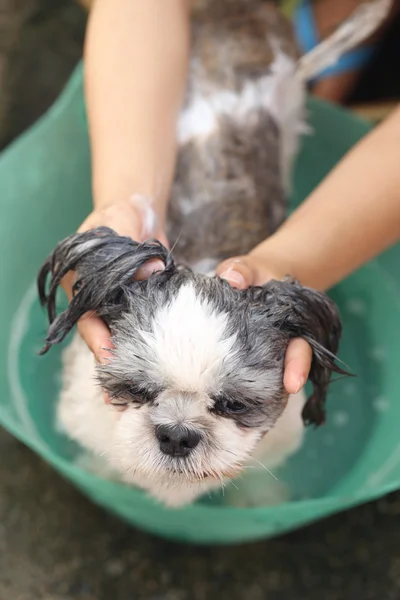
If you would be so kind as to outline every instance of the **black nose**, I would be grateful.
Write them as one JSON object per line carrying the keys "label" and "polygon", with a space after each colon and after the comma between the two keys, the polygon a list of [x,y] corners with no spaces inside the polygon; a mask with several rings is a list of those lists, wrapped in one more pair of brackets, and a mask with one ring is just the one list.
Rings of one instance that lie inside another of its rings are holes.
{"label": "black nose", "polygon": [[161,451],[165,454],[176,457],[185,457],[197,446],[201,438],[200,434],[197,432],[178,425],[171,426],[167,425],[159,425],[156,430],[156,436],[159,441]]}

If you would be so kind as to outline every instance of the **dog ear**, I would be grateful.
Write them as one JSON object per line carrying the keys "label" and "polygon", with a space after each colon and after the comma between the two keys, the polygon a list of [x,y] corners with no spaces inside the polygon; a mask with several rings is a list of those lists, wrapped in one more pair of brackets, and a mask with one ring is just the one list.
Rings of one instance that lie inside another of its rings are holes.
{"label": "dog ear", "polygon": [[325,402],[330,379],[333,372],[343,375],[350,375],[336,364],[336,354],[338,350],[342,328],[338,309],[331,299],[325,294],[300,285],[297,281],[287,278],[284,282],[272,281],[256,291],[253,298],[257,301],[262,301],[267,310],[267,315],[273,325],[288,335],[288,341],[295,338],[302,338],[310,344],[313,353],[312,362],[309,378],[313,385],[313,393],[308,399],[303,410],[303,419],[306,424],[322,425],[325,420]]}
{"label": "dog ear", "polygon": [[[147,282],[136,282],[134,277],[140,267],[152,259],[159,258],[165,263],[165,271],[156,275],[165,277],[176,269],[168,249],[156,240],[142,243],[135,242],[131,238],[119,236],[112,229],[101,227],[90,231],[73,235],[60,242],[41,268],[38,277],[38,289],[41,305],[47,308],[50,327],[41,354],[45,354],[51,346],[62,341],[82,316],[89,311],[93,311],[109,323],[127,307],[127,292],[135,286],[144,286]],[[63,277],[70,271],[76,271],[76,281],[73,287],[73,297],[67,309],[58,315],[56,313],[56,293]],[[50,276],[50,280],[47,293],[47,281]]]}

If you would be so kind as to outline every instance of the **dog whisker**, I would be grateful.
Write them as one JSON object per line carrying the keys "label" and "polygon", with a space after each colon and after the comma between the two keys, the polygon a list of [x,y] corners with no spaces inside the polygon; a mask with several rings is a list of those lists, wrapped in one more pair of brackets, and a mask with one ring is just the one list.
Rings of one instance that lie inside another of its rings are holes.
{"label": "dog whisker", "polygon": [[183,232],[183,230],[181,230],[175,242],[171,248],[171,250],[169,252],[168,257],[170,257],[175,249],[180,239]]}
{"label": "dog whisker", "polygon": [[277,481],[278,481],[278,479],[263,463],[258,460],[254,459],[254,461],[258,464],[265,470]]}
{"label": "dog whisker", "polygon": [[106,448],[106,449],[98,456],[103,457],[115,448],[120,447],[125,447],[125,445],[121,443],[114,443]]}

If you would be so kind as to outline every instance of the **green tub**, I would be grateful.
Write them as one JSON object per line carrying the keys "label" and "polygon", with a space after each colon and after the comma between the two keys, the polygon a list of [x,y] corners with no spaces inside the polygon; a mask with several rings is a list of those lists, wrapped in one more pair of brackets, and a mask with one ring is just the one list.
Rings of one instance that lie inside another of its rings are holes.
{"label": "green tub", "polygon": [[[130,523],[168,538],[203,543],[232,543],[280,534],[336,512],[380,496],[399,487],[400,477],[399,401],[400,345],[400,300],[399,249],[395,248],[361,270],[337,287],[331,294],[343,312],[344,332],[340,355],[358,377],[339,381],[332,386],[328,402],[328,424],[319,430],[308,432],[304,446],[278,475],[291,489],[291,501],[278,506],[240,509],[225,506],[220,498],[208,499],[181,510],[170,511],[161,507],[137,490],[97,478],[77,465],[75,447],[54,429],[53,421],[60,376],[60,349],[55,349],[43,359],[36,355],[44,335],[46,323],[36,299],[35,278],[39,265],[60,239],[75,230],[89,211],[91,205],[89,149],[82,94],[82,71],[78,68],[64,93],[49,113],[0,157],[0,240],[1,268],[0,313],[2,317],[0,332],[0,423],[31,448],[95,502]],[[314,100],[308,104],[314,134],[305,138],[296,170],[293,207],[304,198],[352,145],[368,131],[368,127],[345,112]]]}

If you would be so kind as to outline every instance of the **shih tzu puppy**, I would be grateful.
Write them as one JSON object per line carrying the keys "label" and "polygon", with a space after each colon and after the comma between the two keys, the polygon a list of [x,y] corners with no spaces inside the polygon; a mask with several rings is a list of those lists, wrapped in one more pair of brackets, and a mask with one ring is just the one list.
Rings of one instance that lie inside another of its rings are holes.
{"label": "shih tzu puppy", "polygon": [[[340,322],[335,306],[324,294],[305,288],[293,281],[271,282],[263,287],[240,291],[219,278],[197,273],[188,268],[175,264],[167,249],[157,242],[137,243],[106,228],[100,228],[87,233],[74,235],[61,242],[42,270],[39,282],[42,301],[47,305],[51,322],[44,351],[64,337],[88,310],[94,310],[110,326],[115,348],[109,363],[95,367],[93,357],[78,336],[65,354],[64,386],[59,407],[60,419],[69,435],[96,454],[105,454],[112,466],[122,472],[128,482],[139,485],[169,505],[184,504],[226,478],[236,477],[258,445],[266,468],[272,468],[300,444],[304,421],[320,425],[324,418],[323,405],[331,371],[341,371],[333,362],[340,335]],[[300,398],[289,400],[283,386],[284,358],[289,339],[302,336],[313,348],[313,362],[310,377],[315,391],[304,406]],[[73,268],[77,274],[73,298],[67,310],[55,317],[55,295],[62,277]],[[165,262],[165,270],[152,275],[148,281],[134,281],[135,273],[148,259],[159,257]],[[112,405],[105,405],[100,386],[109,392]],[[45,279],[51,273],[50,289],[45,294]]]}
{"label": "shih tzu puppy", "polygon": [[[180,238],[173,255],[157,241],[138,243],[105,228],[73,235],[60,243],[46,262],[39,276],[39,295],[51,321],[43,352],[62,340],[86,312],[95,311],[109,326],[115,348],[106,365],[99,365],[77,334],[64,353],[63,385],[58,410],[59,421],[69,436],[96,456],[102,456],[125,482],[142,488],[169,507],[187,504],[226,480],[236,478],[249,461],[257,457],[266,469],[275,467],[300,446],[305,423],[320,425],[324,419],[324,403],[331,372],[342,372],[335,362],[341,330],[337,308],[327,296],[302,286],[294,280],[273,281],[260,288],[237,290],[211,274],[221,260],[248,252],[277,229],[286,215],[285,192],[303,123],[304,88],[291,27],[272,3],[259,0],[219,0],[197,2],[193,12],[192,56],[187,94],[178,125],[179,153],[168,218],[169,240]],[[284,356],[290,339],[301,336],[312,346],[313,358],[310,376],[314,392],[306,401],[302,394],[288,398],[283,385]],[[56,292],[64,275],[72,269],[77,274],[73,298],[66,311],[56,314]],[[135,281],[135,272],[151,258],[161,258],[166,270],[153,274],[148,281]],[[105,404],[102,388],[108,392],[111,403]]]}

